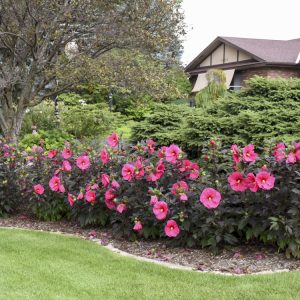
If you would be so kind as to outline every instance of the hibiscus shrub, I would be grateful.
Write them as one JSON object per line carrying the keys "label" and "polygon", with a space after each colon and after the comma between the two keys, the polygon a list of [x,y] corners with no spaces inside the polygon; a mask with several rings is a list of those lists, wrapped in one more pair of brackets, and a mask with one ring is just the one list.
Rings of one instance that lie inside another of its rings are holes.
{"label": "hibiscus shrub", "polygon": [[20,203],[21,197],[20,198],[21,193],[22,183],[20,179],[20,171],[19,154],[16,149],[5,144],[0,141],[0,216],[3,216],[14,213]]}
{"label": "hibiscus shrub", "polygon": [[139,237],[152,238],[169,237],[172,244],[179,245],[209,247],[216,252],[222,246],[261,241],[266,244],[276,245],[289,256],[300,257],[300,142],[287,145],[282,143],[270,148],[261,149],[251,144],[241,148],[234,144],[230,150],[222,148],[219,141],[210,141],[209,146],[202,151],[203,157],[196,163],[188,160],[183,152],[177,145],[173,144],[168,147],[158,147],[154,141],[149,139],[134,146],[122,144],[114,132],[99,151],[89,148],[82,152],[76,151],[67,143],[63,151],[53,150],[46,152],[40,147],[34,147],[32,153],[24,157],[27,183],[26,193],[23,199],[28,198],[34,212],[39,218],[54,220],[71,217],[83,226],[96,225],[110,225],[116,235],[126,237],[133,240]]}

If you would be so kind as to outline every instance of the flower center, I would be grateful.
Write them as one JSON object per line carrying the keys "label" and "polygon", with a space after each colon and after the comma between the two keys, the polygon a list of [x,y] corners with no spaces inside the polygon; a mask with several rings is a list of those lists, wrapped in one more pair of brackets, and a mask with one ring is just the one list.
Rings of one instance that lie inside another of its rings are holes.
{"label": "flower center", "polygon": [[171,225],[170,230],[174,230],[174,227],[172,226]]}
{"label": "flower center", "polygon": [[250,155],[249,151],[248,153],[247,151],[246,156],[249,157]]}
{"label": "flower center", "polygon": [[267,181],[264,179],[263,178],[262,183],[265,183]]}
{"label": "flower center", "polygon": [[160,212],[163,212],[165,210],[162,208],[161,207]]}
{"label": "flower center", "polygon": [[237,183],[240,183],[242,181],[239,179],[238,178]]}
{"label": "flower center", "polygon": [[209,195],[208,200],[211,201],[212,199],[211,195],[210,197]]}

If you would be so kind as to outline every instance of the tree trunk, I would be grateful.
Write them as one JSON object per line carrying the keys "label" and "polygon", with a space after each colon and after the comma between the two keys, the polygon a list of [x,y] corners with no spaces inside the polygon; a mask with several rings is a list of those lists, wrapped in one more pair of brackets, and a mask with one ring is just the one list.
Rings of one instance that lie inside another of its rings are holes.
{"label": "tree trunk", "polygon": [[8,143],[17,143],[18,137],[20,133],[25,113],[25,109],[24,109],[20,111],[16,111],[12,108],[4,110],[6,111],[4,112],[0,107],[0,123],[1,129],[5,139]]}

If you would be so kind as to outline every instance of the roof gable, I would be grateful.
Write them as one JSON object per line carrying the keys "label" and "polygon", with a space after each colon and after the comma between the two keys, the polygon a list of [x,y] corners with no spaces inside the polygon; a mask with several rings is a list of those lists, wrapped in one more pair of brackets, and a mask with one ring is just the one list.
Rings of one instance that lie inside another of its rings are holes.
{"label": "roof gable", "polygon": [[[197,56],[185,69],[188,72],[194,69],[205,67],[212,67],[216,65],[250,60],[258,62],[295,64],[300,50],[300,39],[288,40],[289,41],[240,38],[230,37],[217,37],[214,41]],[[220,58],[220,50],[222,46],[226,53],[222,55],[222,61]],[[237,56],[237,60],[233,61],[236,52]],[[215,58],[219,56],[219,59]]]}

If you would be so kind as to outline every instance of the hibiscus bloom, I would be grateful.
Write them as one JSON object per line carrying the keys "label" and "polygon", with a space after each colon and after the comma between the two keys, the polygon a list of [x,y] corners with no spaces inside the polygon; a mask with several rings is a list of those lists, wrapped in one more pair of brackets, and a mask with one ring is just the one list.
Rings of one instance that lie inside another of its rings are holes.
{"label": "hibiscus bloom", "polygon": [[95,202],[96,198],[96,193],[94,191],[88,190],[90,191],[87,191],[85,195],[85,200],[86,198],[87,202],[89,202],[93,204]]}
{"label": "hibiscus bloom", "polygon": [[286,162],[292,164],[296,163],[297,159],[297,158],[294,152],[290,152],[288,155]]}
{"label": "hibiscus bloom", "polygon": [[246,186],[251,190],[249,191],[256,192],[257,192],[259,188],[257,182],[256,183],[256,178],[254,174],[253,173],[249,173],[246,178],[245,181]]}
{"label": "hibiscus bloom", "polygon": [[108,186],[110,182],[110,178],[109,175],[108,175],[104,173],[104,174],[101,175],[101,180],[104,187],[107,187]]}
{"label": "hibiscus bloom", "polygon": [[178,159],[182,151],[181,150],[177,145],[173,144],[167,148],[166,151],[166,160],[174,164]]}
{"label": "hibiscus bloom", "polygon": [[118,213],[119,212],[121,215],[126,209],[126,204],[122,203],[118,205],[116,209]]}
{"label": "hibiscus bloom", "polygon": [[72,168],[72,167],[69,161],[65,160],[64,162],[63,160],[62,169],[63,171],[70,172]]}
{"label": "hibiscus bloom", "polygon": [[133,228],[133,230],[138,232],[142,230],[143,227],[142,226],[141,222],[137,221],[139,222],[136,222]]}
{"label": "hibiscus bloom", "polygon": [[155,144],[156,144],[152,139],[148,139],[146,142],[148,153],[151,154],[155,151]]}
{"label": "hibiscus bloom", "polygon": [[245,162],[255,162],[257,158],[258,154],[254,152],[254,145],[252,144],[248,144],[250,145],[245,146],[243,150],[243,158]]}
{"label": "hibiscus bloom", "polygon": [[158,220],[162,220],[166,218],[168,211],[168,206],[166,202],[163,201],[159,201],[155,203],[153,208],[153,212]]}
{"label": "hibiscus bloom", "polygon": [[155,196],[151,196],[150,203],[150,205],[154,205],[155,204],[159,201],[157,196],[153,195]]}
{"label": "hibiscus bloom", "polygon": [[116,133],[112,133],[107,139],[107,141],[108,145],[112,148],[116,148],[118,146],[119,142],[119,138],[117,134]]}
{"label": "hibiscus bloom", "polygon": [[116,189],[117,189],[121,186],[120,185],[116,180],[113,180],[111,184],[112,187]]}
{"label": "hibiscus bloom", "polygon": [[235,144],[231,146],[232,158],[235,164],[238,164],[241,160],[238,146]]}
{"label": "hibiscus bloom", "polygon": [[128,181],[132,181],[132,180],[134,177],[134,166],[130,164],[125,164],[122,169],[122,175],[124,179]]}
{"label": "hibiscus bloom", "polygon": [[256,175],[256,180],[257,184],[261,189],[268,190],[272,189],[274,186],[275,181],[275,177],[268,172],[264,171],[262,171]]}
{"label": "hibiscus bloom", "polygon": [[142,163],[140,160],[137,160],[134,166],[134,174],[136,179],[142,179],[142,178],[144,175],[144,171]]}
{"label": "hibiscus bloom", "polygon": [[38,185],[34,185],[34,192],[39,195],[42,195],[44,192],[44,187],[40,184],[36,184]]}
{"label": "hibiscus bloom", "polygon": [[71,149],[67,148],[65,148],[62,152],[61,154],[64,159],[70,159],[68,158],[72,157],[72,153]]}
{"label": "hibiscus bloom", "polygon": [[172,185],[171,193],[174,195],[178,196],[181,201],[185,201],[189,199],[188,198],[186,194],[188,191],[189,190],[188,187],[187,183],[183,181],[179,181],[179,182]]}
{"label": "hibiscus bloom", "polygon": [[110,156],[107,150],[105,149],[103,149],[100,153],[100,157],[103,164],[105,164],[109,162],[110,158]]}
{"label": "hibiscus bloom", "polygon": [[108,189],[105,193],[105,200],[112,200],[116,198],[116,191],[113,189]]}
{"label": "hibiscus bloom", "polygon": [[212,188],[205,188],[202,192],[200,196],[200,202],[207,208],[212,209],[210,208],[215,208],[219,206],[221,198],[221,194],[216,190]]}
{"label": "hibiscus bloom", "polygon": [[116,202],[115,204],[114,200],[116,197],[116,191],[113,189],[108,189],[105,193],[105,203],[107,207],[107,208],[111,210],[116,208]]}
{"label": "hibiscus bloom", "polygon": [[274,150],[273,155],[275,156],[276,160],[276,161],[280,161],[284,159],[285,159],[286,156],[284,150],[285,152],[285,148],[286,148],[284,143],[281,143],[277,144]]}
{"label": "hibiscus bloom", "polygon": [[61,183],[61,181],[59,177],[57,176],[53,176],[50,180],[49,182],[49,186],[51,190],[55,192],[59,192],[63,193],[65,192],[65,188],[64,187]]}
{"label": "hibiscus bloom", "polygon": [[194,180],[198,178],[199,176],[199,172],[200,168],[196,163],[192,163],[190,167],[190,173],[188,177],[189,179]]}
{"label": "hibiscus bloom", "polygon": [[180,232],[180,230],[177,224],[174,220],[168,220],[167,223],[164,228],[165,234],[169,237],[174,237],[178,236],[178,235]]}
{"label": "hibiscus bloom", "polygon": [[243,192],[244,191],[248,188],[247,187],[245,180],[243,176],[240,172],[234,172],[228,177],[228,181],[232,189],[232,190],[237,191]]}
{"label": "hibiscus bloom", "polygon": [[73,206],[75,201],[76,201],[76,198],[70,193],[68,193],[68,201],[71,207]]}
{"label": "hibiscus bloom", "polygon": [[76,163],[79,169],[80,168],[81,170],[85,170],[88,169],[90,166],[90,160],[88,156],[86,155],[81,155],[81,156],[77,158]]}
{"label": "hibiscus bloom", "polygon": [[295,152],[296,160],[299,161],[300,161],[300,149],[297,149]]}
{"label": "hibiscus bloom", "polygon": [[49,150],[48,155],[48,157],[52,159],[53,158],[57,155],[58,151],[56,150]]}
{"label": "hibiscus bloom", "polygon": [[165,146],[161,147],[158,151],[158,157],[161,158],[165,158],[166,154],[167,147]]}

